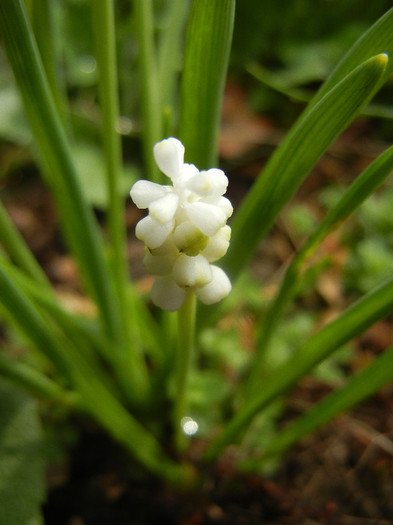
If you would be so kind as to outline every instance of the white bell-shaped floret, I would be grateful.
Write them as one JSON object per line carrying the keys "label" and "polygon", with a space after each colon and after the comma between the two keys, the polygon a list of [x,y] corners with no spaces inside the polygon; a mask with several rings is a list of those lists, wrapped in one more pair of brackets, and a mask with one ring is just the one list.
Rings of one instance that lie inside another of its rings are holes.
{"label": "white bell-shaped floret", "polygon": [[175,256],[179,255],[178,254],[178,250],[174,243],[172,235],[169,235],[163,244],[162,244],[158,247],[153,249],[149,249],[153,256],[160,256],[173,254]]}
{"label": "white bell-shaped floret", "polygon": [[173,278],[179,286],[186,287],[198,287],[203,286],[210,282],[212,278],[212,273],[210,265],[204,256],[198,255],[194,257],[191,257],[184,254],[180,254],[177,259],[173,267]]}
{"label": "white bell-shaped floret", "polygon": [[192,177],[187,183],[187,188],[199,195],[203,197],[210,196],[220,196],[225,193],[228,185],[228,179],[223,171],[219,169],[214,168],[209,170],[200,172]]}
{"label": "white bell-shaped floret", "polygon": [[209,305],[218,302],[227,296],[230,292],[232,287],[230,281],[228,277],[222,269],[217,266],[211,265],[212,276],[213,276],[211,281],[203,287],[194,289],[197,296],[204,304]]}
{"label": "white bell-shaped floret", "polygon": [[153,151],[155,160],[159,168],[162,172],[173,180],[176,180],[181,175],[184,161],[184,153],[185,149],[182,143],[177,139],[172,137],[155,144]]}
{"label": "white bell-shaped floret", "polygon": [[208,197],[204,199],[204,202],[211,205],[218,207],[225,215],[227,220],[231,216],[233,212],[233,208],[231,202],[226,197],[220,196],[218,197]]}
{"label": "white bell-shaped floret", "polygon": [[198,201],[187,205],[186,210],[187,216],[194,225],[206,235],[211,236],[215,234],[219,229],[225,225],[227,217],[223,211],[217,206],[205,203],[206,202]]}
{"label": "white bell-shaped floret", "polygon": [[214,236],[210,237],[206,247],[201,252],[202,255],[206,257],[209,262],[214,262],[223,257],[226,253],[229,247],[229,243],[231,235],[231,228],[227,225],[223,226],[225,227],[220,228]]}
{"label": "white bell-shaped floret", "polygon": [[177,285],[171,277],[165,277],[157,277],[153,284],[151,295],[152,300],[155,305],[167,311],[177,311],[182,305],[186,297],[186,291]]}
{"label": "white bell-shaped floret", "polygon": [[152,249],[157,248],[163,244],[171,232],[174,226],[174,220],[164,223],[160,223],[149,216],[147,216],[138,222],[135,229],[135,233],[136,237],[144,242],[146,246]]}
{"label": "white bell-shaped floret", "polygon": [[130,195],[132,199],[136,206],[140,209],[144,209],[149,207],[152,202],[165,196],[171,188],[169,186],[165,186],[145,180],[140,180],[135,183],[132,187],[130,191]]}
{"label": "white bell-shaped floret", "polygon": [[152,202],[149,206],[149,214],[152,218],[161,223],[164,223],[173,219],[178,207],[179,197],[175,193],[171,192],[161,198]]}
{"label": "white bell-shaped floret", "polygon": [[199,174],[199,172],[198,168],[194,165],[185,163],[182,168],[181,177],[174,181],[174,186],[177,188],[181,189],[188,186],[188,181],[195,176]]}
{"label": "white bell-shaped floret", "polygon": [[152,255],[151,251],[147,248],[145,248],[145,254],[143,262],[148,272],[153,275],[161,276],[168,275],[172,273],[173,266],[177,256],[177,253],[171,253],[164,255]]}
{"label": "white bell-shaped floret", "polygon": [[206,247],[209,241],[209,237],[204,234],[193,224],[189,221],[184,221],[174,230],[173,239],[177,249],[189,256],[196,256]]}

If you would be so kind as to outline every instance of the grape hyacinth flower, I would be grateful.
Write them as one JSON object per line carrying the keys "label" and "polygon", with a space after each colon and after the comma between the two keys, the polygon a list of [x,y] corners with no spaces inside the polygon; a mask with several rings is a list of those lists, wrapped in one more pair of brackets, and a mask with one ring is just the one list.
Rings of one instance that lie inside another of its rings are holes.
{"label": "grape hyacinth flower", "polygon": [[205,304],[213,304],[227,296],[231,289],[231,284],[225,272],[213,263],[226,254],[229,244],[231,229],[226,223],[233,211],[230,201],[223,196],[227,189],[228,179],[223,171],[215,168],[200,172],[194,165],[184,163],[184,146],[178,139],[171,137],[156,144],[153,151],[156,162],[161,171],[171,179],[173,185],[162,185],[145,180],[137,181],[131,189],[130,194],[133,201],[139,209],[148,209],[148,215],[138,222],[135,233],[137,237],[145,243],[145,252],[144,263],[148,271],[157,277],[152,288],[151,295],[153,303],[167,311],[176,311],[182,306],[188,291],[192,291]]}

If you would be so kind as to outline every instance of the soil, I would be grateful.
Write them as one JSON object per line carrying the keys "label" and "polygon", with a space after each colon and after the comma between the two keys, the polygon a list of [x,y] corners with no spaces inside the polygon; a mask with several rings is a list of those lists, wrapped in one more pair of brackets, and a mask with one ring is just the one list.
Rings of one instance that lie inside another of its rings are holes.
{"label": "soil", "polygon": [[387,438],[388,432],[379,432],[371,423],[382,421],[390,427],[390,436],[393,429],[391,406],[392,392],[387,390],[359,408],[351,415],[344,416],[304,441],[287,455],[278,472],[269,477],[237,471],[226,456],[210,471],[205,473],[204,482],[200,488],[191,492],[168,486],[158,480],[147,478],[108,438],[95,428],[85,429],[63,470],[52,471],[49,482],[52,486],[45,509],[45,525],[151,525],[156,524],[181,525],[218,524],[237,525],[272,524],[381,525],[393,523],[392,442]]}

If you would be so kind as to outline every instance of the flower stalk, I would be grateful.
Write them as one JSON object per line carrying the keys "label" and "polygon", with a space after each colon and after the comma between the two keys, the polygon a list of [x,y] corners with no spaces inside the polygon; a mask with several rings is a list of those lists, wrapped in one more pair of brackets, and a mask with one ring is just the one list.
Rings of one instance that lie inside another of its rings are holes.
{"label": "flower stalk", "polygon": [[176,352],[177,352],[175,364],[175,384],[173,406],[173,422],[175,442],[178,451],[183,451],[186,445],[186,436],[183,431],[182,420],[189,415],[188,410],[187,387],[194,353],[196,308],[196,297],[192,292],[188,292],[186,299],[182,306],[178,312],[178,342]]}

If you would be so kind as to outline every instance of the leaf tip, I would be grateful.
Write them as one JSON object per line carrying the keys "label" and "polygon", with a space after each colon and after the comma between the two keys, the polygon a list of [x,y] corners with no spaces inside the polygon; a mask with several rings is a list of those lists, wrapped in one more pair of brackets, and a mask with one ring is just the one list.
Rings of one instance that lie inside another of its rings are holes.
{"label": "leaf tip", "polygon": [[382,67],[386,67],[387,64],[389,60],[389,55],[386,53],[382,53],[378,55],[377,55],[376,59],[377,58],[381,66]]}

